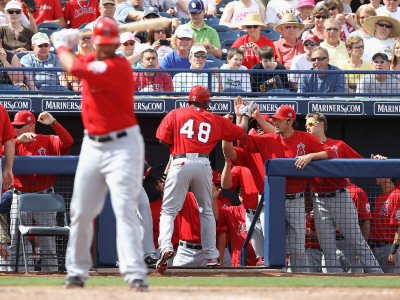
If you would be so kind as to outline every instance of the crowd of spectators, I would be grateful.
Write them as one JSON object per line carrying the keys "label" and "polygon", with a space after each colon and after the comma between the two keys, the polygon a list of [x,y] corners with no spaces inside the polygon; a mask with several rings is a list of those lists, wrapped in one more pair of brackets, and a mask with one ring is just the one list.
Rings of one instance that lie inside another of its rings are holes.
{"label": "crowd of spectators", "polygon": [[[172,0],[158,1],[132,0],[68,1],[63,8],[58,0],[37,0],[37,8],[35,12],[16,0],[0,1],[0,35],[3,54],[7,51],[7,59],[1,59],[0,63],[7,67],[58,67],[56,54],[50,42],[39,45],[33,45],[34,34],[43,29],[41,23],[57,23],[60,27],[77,28],[82,32],[82,40],[77,47],[77,53],[84,54],[94,50],[89,31],[100,18],[113,18],[120,24],[158,18],[171,18],[171,27],[131,33],[121,33],[120,46],[116,53],[126,57],[132,65],[133,70],[143,69],[142,59],[145,50],[152,49],[157,52],[157,63],[153,67],[165,70],[172,80],[177,72],[170,69],[188,69],[179,76],[184,82],[179,82],[167,91],[187,91],[202,73],[190,74],[194,64],[189,60],[192,46],[202,46],[207,51],[199,57],[204,69],[225,69],[240,70],[237,76],[232,73],[213,73],[212,77],[200,76],[215,81],[215,87],[210,85],[211,91],[236,90],[258,92],[266,92],[272,89],[284,89],[290,92],[299,92],[300,73],[275,74],[261,70],[312,70],[311,51],[318,45],[327,51],[330,65],[336,70],[353,71],[375,70],[372,57],[378,53],[387,55],[390,65],[389,70],[400,70],[400,65],[395,47],[396,41],[400,36],[400,20],[399,1],[383,0],[383,6],[377,0],[361,5],[353,12],[348,1],[334,0],[272,0],[268,1],[242,0],[229,2],[225,7],[222,14],[218,14],[214,0]],[[33,72],[24,72],[22,81],[21,73],[8,71],[9,77],[2,78],[2,84],[12,84],[24,89],[36,90],[41,88],[37,78],[31,76]],[[63,77],[50,75],[51,72],[37,72],[45,85],[61,85],[73,91],[80,91],[78,79],[67,74]],[[358,84],[364,74],[352,74],[345,75],[345,93],[355,93],[358,89]],[[225,40],[215,25],[224,26],[228,32],[237,32],[229,38],[232,51],[227,55],[229,49],[222,45]],[[318,90],[314,92],[342,91],[342,87],[328,90]],[[243,73],[247,69],[260,70],[256,73]],[[41,53],[46,56],[32,63]],[[10,51],[18,56],[12,57]],[[400,76],[392,75],[396,80]],[[211,24],[206,20],[214,20]],[[273,36],[267,32],[278,34]]]}

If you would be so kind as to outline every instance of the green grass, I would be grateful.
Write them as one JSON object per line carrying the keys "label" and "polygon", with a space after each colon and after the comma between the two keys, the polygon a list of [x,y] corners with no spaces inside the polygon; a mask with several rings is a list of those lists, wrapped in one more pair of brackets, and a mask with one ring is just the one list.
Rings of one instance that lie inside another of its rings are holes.
{"label": "green grass", "polygon": [[[240,287],[248,286],[249,287],[347,287],[384,288],[400,288],[400,277],[311,277],[228,277],[221,278],[219,277],[198,277],[174,278],[170,277],[166,278],[149,278],[149,286],[192,286],[227,287],[231,286]],[[0,277],[0,286],[54,286],[61,285],[64,279],[60,277]],[[87,282],[87,286],[112,286],[125,285],[123,278],[113,277],[92,277]]]}

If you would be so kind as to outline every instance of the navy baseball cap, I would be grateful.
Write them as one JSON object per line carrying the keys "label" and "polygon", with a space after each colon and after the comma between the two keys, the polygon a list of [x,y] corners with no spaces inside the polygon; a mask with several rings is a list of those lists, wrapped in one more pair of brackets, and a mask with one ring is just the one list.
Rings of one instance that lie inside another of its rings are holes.
{"label": "navy baseball cap", "polygon": [[188,4],[188,12],[191,13],[197,13],[197,14],[201,13],[204,9],[204,5],[202,1],[200,0],[191,0]]}
{"label": "navy baseball cap", "polygon": [[384,53],[377,53],[373,55],[372,60],[372,61],[375,60],[376,57],[379,56],[383,57],[386,61],[390,61],[389,60],[388,56]]}
{"label": "navy baseball cap", "polygon": [[159,18],[160,16],[159,10],[155,7],[147,7],[144,11],[143,17],[147,17],[149,15],[153,14],[158,16]]}

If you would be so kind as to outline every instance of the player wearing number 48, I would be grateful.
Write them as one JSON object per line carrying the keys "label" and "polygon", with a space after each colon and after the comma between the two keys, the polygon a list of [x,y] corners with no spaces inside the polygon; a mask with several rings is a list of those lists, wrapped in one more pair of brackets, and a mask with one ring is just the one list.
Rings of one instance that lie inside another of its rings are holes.
{"label": "player wearing number 48", "polygon": [[[215,245],[216,237],[216,226],[212,208],[212,170],[208,156],[219,140],[233,141],[244,138],[244,132],[243,128],[233,124],[230,120],[207,111],[210,101],[210,92],[206,86],[196,85],[190,90],[188,107],[176,109],[167,114],[157,129],[156,136],[162,144],[169,148],[172,156],[172,161],[165,184],[164,197],[161,210],[159,239],[160,255],[156,268],[161,273],[167,269],[167,261],[173,254],[173,246],[171,242],[175,217],[182,208],[189,186],[197,201],[200,216],[202,248],[205,252],[207,266],[212,267],[219,265],[219,253]],[[247,106],[243,105],[241,113],[246,116],[242,118],[242,123],[246,123],[256,105],[252,102]]]}

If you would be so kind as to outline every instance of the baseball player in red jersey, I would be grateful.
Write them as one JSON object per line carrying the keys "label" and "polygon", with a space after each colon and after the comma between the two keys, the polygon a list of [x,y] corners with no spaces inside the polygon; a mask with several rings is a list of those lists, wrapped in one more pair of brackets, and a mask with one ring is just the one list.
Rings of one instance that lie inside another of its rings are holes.
{"label": "baseball player in red jersey", "polygon": [[[208,156],[219,140],[226,140],[230,141],[243,138],[244,134],[243,128],[235,125],[225,118],[211,113],[206,110],[210,102],[210,92],[207,87],[199,85],[192,88],[189,95],[189,107],[175,109],[167,114],[158,128],[156,136],[162,144],[170,148],[172,160],[165,186],[164,196],[160,220],[160,234],[159,238],[160,256],[157,268],[160,273],[164,272],[167,267],[166,262],[173,254],[171,239],[173,231],[173,222],[177,214],[181,209],[189,187],[196,198],[200,212],[202,248],[206,252],[207,266],[218,266],[219,253],[215,246],[216,238],[216,227],[211,205],[212,179],[212,172]],[[246,115],[243,123],[248,122],[252,108],[244,107],[243,111]]]}
{"label": "baseball player in red jersey", "polygon": [[[3,147],[0,147],[0,158],[3,156],[5,157],[4,162],[4,168],[2,174],[0,178],[0,186],[4,189],[8,189],[12,186],[13,182],[13,177],[12,170],[14,158],[15,149],[14,138],[17,135],[11,123],[8,113],[4,107],[0,103],[0,145]],[[0,159],[0,169],[1,167],[2,160]]]}
{"label": "baseball player in red jersey", "polygon": [[[44,135],[35,133],[36,125],[36,120],[34,115],[30,111],[22,110],[16,114],[12,123],[15,129],[17,136],[14,141],[15,143],[15,155],[20,156],[54,156],[67,155],[73,142],[73,138],[63,126],[57,122],[55,118],[48,112],[42,112],[38,117],[37,121],[45,125],[51,126],[57,135]],[[24,193],[54,193],[53,187],[57,179],[57,175],[32,174],[26,175],[18,174],[14,176],[14,192],[10,215],[11,215],[10,226],[11,241],[9,265],[11,270],[14,270],[18,240],[18,200],[20,195]],[[41,214],[25,214],[23,220],[28,225],[33,219],[40,226],[56,226],[56,213],[49,213],[45,215]],[[56,254],[56,246],[55,237],[38,237],[41,250],[46,253]],[[42,258],[42,271],[58,271],[57,267],[58,263],[56,258]],[[21,260],[19,263],[22,263],[22,256],[20,256]]]}
{"label": "baseball player in red jersey", "polygon": [[377,185],[382,189],[383,193],[376,197],[374,207],[372,213],[372,218],[370,242],[371,248],[385,273],[400,273],[399,269],[400,265],[398,250],[400,243],[400,189],[396,188],[391,178],[377,178],[376,181]]}
{"label": "baseball player in red jersey", "polygon": [[[336,254],[336,228],[338,228],[342,236],[347,239],[351,246],[350,252],[358,256],[365,272],[376,273],[383,273],[371,250],[362,235],[358,221],[357,211],[346,186],[346,180],[343,178],[314,178],[310,181],[314,196],[314,201],[313,205],[315,213],[315,223],[319,241],[324,253],[326,265],[328,272],[333,272],[338,273],[343,272],[338,258]],[[326,137],[327,123],[326,117],[320,113],[313,113],[306,116],[306,127],[307,131],[315,136],[323,143],[331,148],[334,153],[334,158],[363,158],[343,141],[330,139]],[[384,158],[377,154],[376,158]]]}
{"label": "baseball player in red jersey", "polygon": [[92,265],[90,250],[93,234],[92,221],[102,210],[108,190],[110,190],[112,204],[117,224],[117,248],[119,260],[119,268],[125,280],[135,292],[148,291],[147,278],[147,268],[143,258],[143,248],[140,237],[140,230],[137,212],[139,195],[142,186],[144,158],[144,144],[134,109],[134,85],[131,67],[125,58],[114,54],[119,42],[119,31],[116,22],[109,18],[104,18],[95,23],[92,37],[96,46],[96,52],[83,56],[76,56],[71,50],[80,38],[79,30],[74,29],[62,30],[53,34],[53,42],[65,71],[83,80],[82,105],[82,118],[85,130],[80,157],[76,173],[71,204],[71,230],[66,259],[67,278],[64,282],[64,287],[82,287],[89,276],[88,272]]}
{"label": "baseball player in red jersey", "polygon": [[[324,159],[333,157],[333,153],[331,149],[323,144],[313,135],[303,132],[298,131],[294,129],[296,117],[295,111],[289,106],[285,105],[280,107],[272,117],[274,120],[275,133],[271,133],[258,136],[253,136],[247,135],[243,145],[244,149],[250,153],[260,153],[263,161],[267,159],[280,158],[297,158],[294,166],[298,169],[304,169],[308,163],[314,160]],[[304,194],[306,187],[306,178],[296,178],[288,177],[286,181],[286,200],[285,204],[286,208],[286,248],[290,256],[290,264],[292,272],[308,272],[306,255],[305,254],[305,211]]]}

